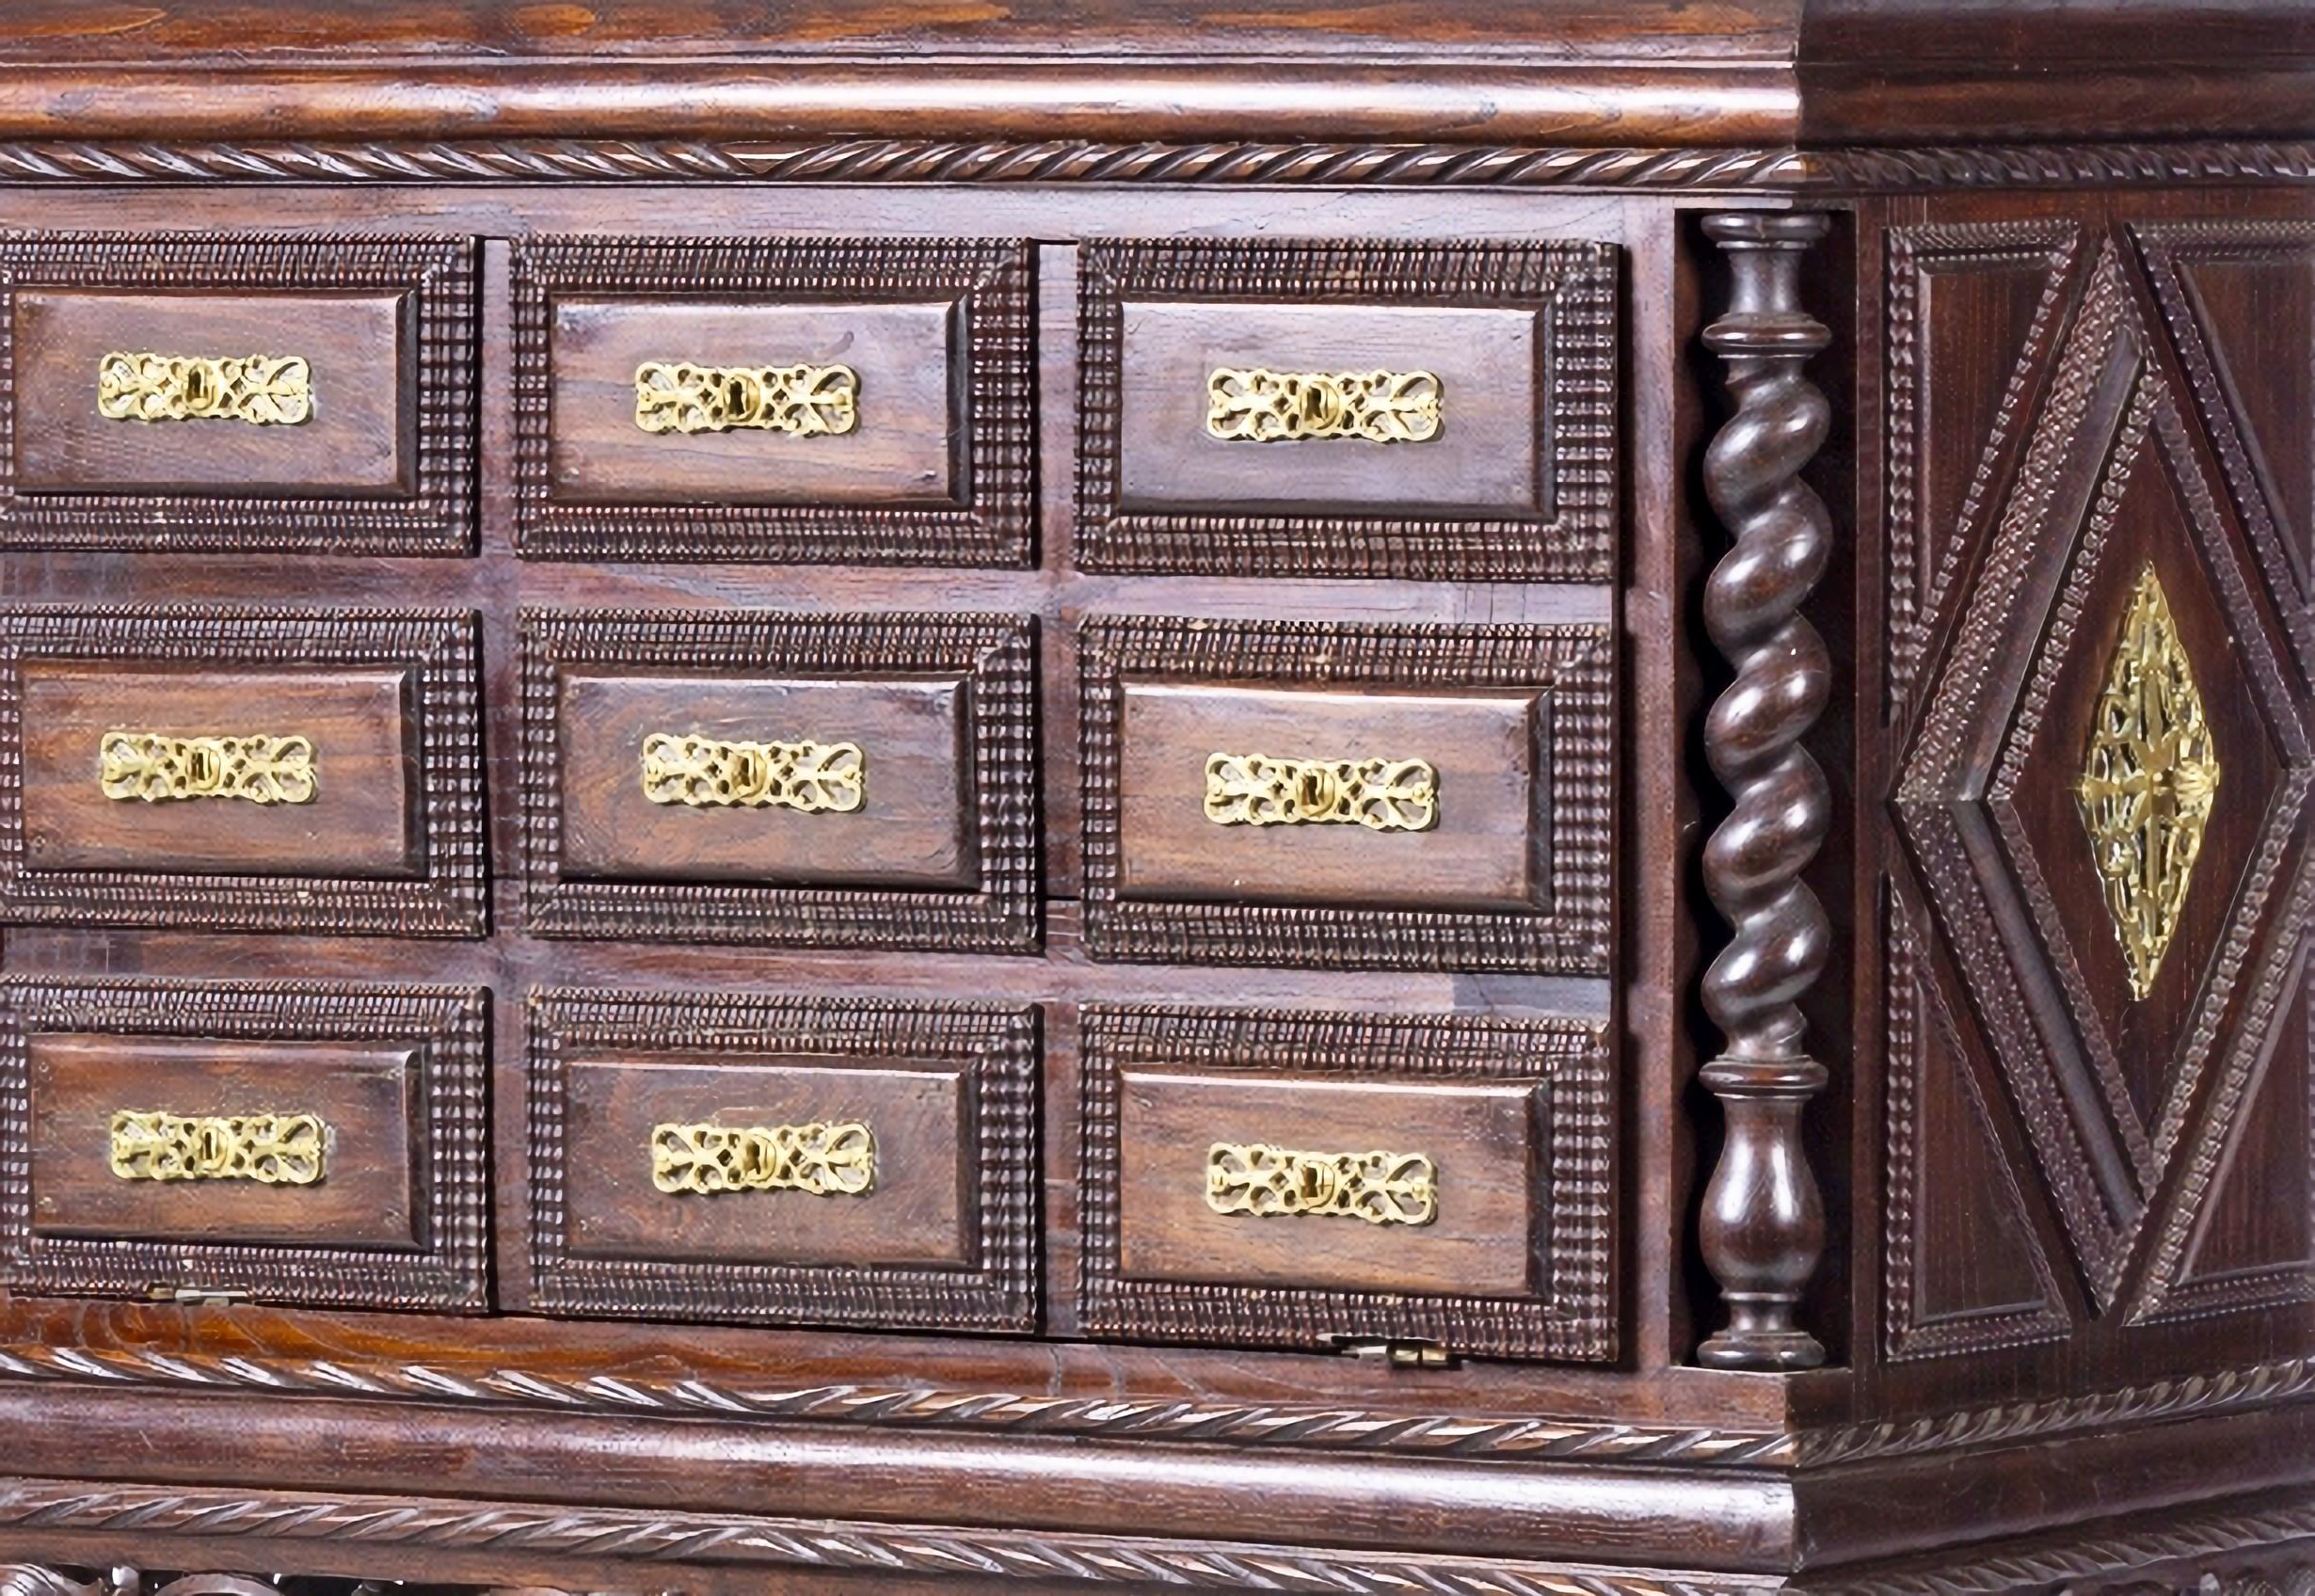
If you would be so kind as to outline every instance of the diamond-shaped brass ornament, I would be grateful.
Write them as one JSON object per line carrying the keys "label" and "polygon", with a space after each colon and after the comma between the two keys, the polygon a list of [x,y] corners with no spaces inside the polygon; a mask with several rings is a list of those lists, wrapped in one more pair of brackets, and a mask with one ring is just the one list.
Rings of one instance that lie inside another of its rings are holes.
{"label": "diamond-shaped brass ornament", "polygon": [[2203,706],[2163,589],[2149,561],[2131,595],[2093,722],[2078,797],[2106,902],[2129,966],[2133,998],[2144,998],[2150,992],[2178,927],[2222,774]]}

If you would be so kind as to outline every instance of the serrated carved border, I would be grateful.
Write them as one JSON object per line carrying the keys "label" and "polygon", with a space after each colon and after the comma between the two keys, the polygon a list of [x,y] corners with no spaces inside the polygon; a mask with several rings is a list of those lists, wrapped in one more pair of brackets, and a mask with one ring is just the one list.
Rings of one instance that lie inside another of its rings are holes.
{"label": "serrated carved border", "polygon": [[[1605,974],[1608,972],[1616,725],[1611,630],[1603,623],[1479,627],[1102,616],[1087,620],[1080,634],[1085,937],[1094,958],[1134,961],[1301,965],[1352,968],[1430,968]],[[1134,900],[1121,896],[1121,724],[1126,677],[1235,680],[1362,690],[1540,687],[1551,699],[1547,773],[1550,909],[1512,913]]]}
{"label": "serrated carved border", "polygon": [[[1035,380],[1030,247],[1023,242],[988,240],[657,239],[559,237],[518,241],[512,256],[517,542],[526,557],[622,561],[685,560],[1019,567],[1034,560]],[[558,494],[551,481],[551,302],[569,292],[694,298],[706,303],[790,299],[858,302],[953,297],[962,307],[954,387],[962,441],[958,502],[925,506],[823,503],[746,504],[714,503],[706,481],[697,503],[588,503]]]}
{"label": "serrated carved border", "polygon": [[[1089,1332],[1133,1340],[1199,1340],[1322,1347],[1343,1334],[1432,1340],[1460,1354],[1597,1361],[1614,1359],[1620,1338],[1613,1306],[1615,1115],[1612,1065],[1604,1027],[1588,1021],[1089,1005],[1082,1012],[1079,1311]],[[1532,1083],[1540,1096],[1547,1149],[1539,1159],[1529,1206],[1541,1233],[1530,1239],[1542,1263],[1531,1298],[1447,1297],[1307,1287],[1149,1281],[1126,1276],[1122,1268],[1120,1103],[1123,1072],[1138,1064],[1275,1073],[1282,1059],[1298,1061],[1293,1078],[1304,1080],[1496,1080]]]}
{"label": "serrated carved border", "polygon": [[[1365,245],[1268,241],[1093,243],[1080,251],[1077,563],[1086,570],[1604,582],[1613,580],[1618,513],[1616,308],[1619,250],[1607,243]],[[1259,303],[1493,306],[1533,309],[1538,317],[1540,490],[1543,507],[1531,517],[1349,515],[1322,509],[1301,513],[1126,511],[1121,504],[1122,364],[1126,304],[1142,299]]]}
{"label": "serrated carved border", "polygon": [[1221,1591],[1294,1588],[1348,1596],[1767,1596],[1790,1583],[1774,1577],[1491,1560],[1441,1554],[1393,1554],[1098,1534],[798,1519],[334,1493],[184,1489],[66,1481],[0,1480],[0,1526],[92,1535],[184,1536],[263,1543],[302,1542],[587,1557],[590,1561],[748,1569],[795,1569],[1007,1582]]}
{"label": "serrated carved border", "polygon": [[[473,241],[465,238],[55,232],[0,235],[0,548],[217,551],[295,551],[334,554],[455,555],[471,553],[474,540],[476,266]],[[368,289],[399,291],[411,300],[403,407],[409,416],[415,492],[407,497],[288,497],[177,492],[32,493],[15,487],[14,295],[33,286],[73,290],[219,291],[240,294]]]}
{"label": "serrated carved border", "polygon": [[[489,1174],[487,1151],[487,993],[481,989],[322,982],[57,982],[43,978],[0,977],[0,1259],[8,1287],[36,1294],[141,1295],[154,1284],[245,1289],[255,1299],[276,1302],[466,1312],[487,1308]],[[412,1175],[423,1245],[416,1253],[319,1246],[42,1237],[34,1230],[29,1142],[32,1111],[29,1037],[57,1031],[129,1036],[389,1042],[410,1045],[423,1090],[416,1110],[424,1126],[423,1157]]]}
{"label": "serrated carved border", "polygon": [[[613,937],[986,951],[1035,951],[1041,941],[1034,621],[1004,614],[793,614],[765,611],[522,611],[524,921],[531,934],[548,937]],[[968,726],[982,881],[969,893],[753,884],[571,880],[562,874],[560,671],[570,664],[708,676],[766,669],[849,678],[909,673],[961,673],[970,679]]]}
{"label": "serrated carved border", "polygon": [[[0,610],[0,923],[438,937],[487,935],[487,852],[482,788],[476,621],[468,612],[445,610],[306,610],[173,606],[41,607]],[[23,805],[23,665],[27,657],[203,667],[385,666],[411,672],[416,739],[407,778],[423,853],[422,873],[408,879],[116,870],[41,870],[26,855]]]}
{"label": "serrated carved border", "polygon": [[[761,1323],[826,1322],[978,1332],[1033,1333],[1039,1319],[1037,1092],[1041,1065],[1036,1008],[574,989],[534,990],[527,1007],[533,1305],[549,1313]],[[955,1061],[969,1078],[971,1213],[978,1259],[967,1269],[663,1262],[571,1257],[567,1251],[564,1145],[568,1058],[585,1053],[710,1054],[735,1052],[803,1054],[870,1062],[898,1059]]]}

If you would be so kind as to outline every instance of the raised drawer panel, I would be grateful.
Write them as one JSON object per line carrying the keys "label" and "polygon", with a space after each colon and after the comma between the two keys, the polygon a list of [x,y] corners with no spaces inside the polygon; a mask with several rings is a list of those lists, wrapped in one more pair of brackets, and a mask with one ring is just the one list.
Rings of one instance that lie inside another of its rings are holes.
{"label": "raised drawer panel", "polygon": [[552,990],[534,995],[529,1021],[532,1304],[543,1311],[759,1323],[812,1322],[1025,1332],[1036,1326],[1035,1232],[1037,1031],[1033,1008],[810,1000],[719,994],[616,993]]}
{"label": "raised drawer panel", "polygon": [[6,269],[7,452],[0,482],[0,542],[7,546],[459,553],[472,547],[474,258],[466,239],[295,239],[184,234],[34,234],[0,240],[0,266]]}
{"label": "raised drawer panel", "polygon": [[1612,1358],[1612,1086],[1604,1029],[1589,1021],[1089,1006],[1083,1013],[1083,1317],[1094,1333],[1128,1338],[1324,1346],[1366,1339],[1428,1341],[1462,1354],[1576,1359]]}
{"label": "raised drawer panel", "polygon": [[524,618],[526,923],[547,936],[659,935],[720,941],[1025,950],[1038,944],[1032,628],[1030,620],[998,615],[794,615],[765,612],[537,612]]}
{"label": "raised drawer panel", "polygon": [[1610,245],[1575,242],[1520,246],[1196,241],[1087,245],[1081,255],[1078,563],[1095,570],[1610,581],[1616,528],[1614,305],[1617,252]]}
{"label": "raised drawer panel", "polygon": [[531,557],[1019,566],[1033,558],[1034,376],[1029,247],[1010,240],[652,240],[545,238],[516,247],[519,541]]}
{"label": "raised drawer panel", "polygon": [[485,998],[479,990],[283,983],[59,982],[17,977],[0,983],[7,1157],[25,1173],[4,1196],[7,1283],[17,1291],[143,1296],[152,1290],[241,1293],[255,1301],[462,1311],[486,1303]]}
{"label": "raised drawer panel", "polygon": [[474,619],[459,612],[160,609],[32,609],[0,613],[0,919],[16,923],[412,935],[482,935],[486,923]]}
{"label": "raised drawer panel", "polygon": [[1095,958],[1171,962],[1319,964],[1356,967],[1503,968],[1595,974],[1606,972],[1612,727],[1608,634],[1605,627],[1425,627],[1098,617],[1080,635],[1087,942]]}

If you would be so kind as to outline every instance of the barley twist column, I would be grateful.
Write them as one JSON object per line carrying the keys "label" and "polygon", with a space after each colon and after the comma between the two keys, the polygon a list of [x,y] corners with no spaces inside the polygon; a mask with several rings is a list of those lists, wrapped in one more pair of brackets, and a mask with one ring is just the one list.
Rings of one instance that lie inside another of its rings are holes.
{"label": "barley twist column", "polygon": [[1802,1143],[1802,1111],[1828,1081],[1827,1069],[1806,1051],[1800,1001],[1826,966],[1830,931],[1821,903],[1799,878],[1828,833],[1831,807],[1824,772],[1800,744],[1829,699],[1832,674],[1823,639],[1800,612],[1826,569],[1833,529],[1824,502],[1797,477],[1827,438],[1830,407],[1801,368],[1830,341],[1828,330],[1799,309],[1798,278],[1804,252],[1828,231],[1824,215],[1746,212],[1707,216],[1702,227],[1729,261],[1733,286],[1727,312],[1704,331],[1706,344],[1720,357],[1735,412],[1708,445],[1703,474],[1712,507],[1734,542],[1709,577],[1703,608],[1708,633],[1735,674],[1707,716],[1705,753],[1732,809],[1705,845],[1705,889],[1734,932],[1704,978],[1703,1001],[1724,1038],[1722,1051],[1700,1072],[1726,1115],[1725,1148],[1704,1191],[1700,1244],[1727,1310],[1727,1326],[1701,1345],[1699,1362],[1726,1369],[1796,1369],[1822,1365],[1826,1352],[1795,1317],[1825,1246],[1825,1209]]}

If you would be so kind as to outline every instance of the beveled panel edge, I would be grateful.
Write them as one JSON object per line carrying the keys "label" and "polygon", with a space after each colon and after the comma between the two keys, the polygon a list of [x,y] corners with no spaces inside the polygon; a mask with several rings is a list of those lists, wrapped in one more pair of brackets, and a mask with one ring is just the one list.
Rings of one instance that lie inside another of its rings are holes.
{"label": "beveled panel edge", "polygon": [[[1087,617],[1080,635],[1085,944],[1094,959],[1191,964],[1230,962],[1356,968],[1506,970],[1580,975],[1609,974],[1616,752],[1612,628],[1603,624],[1477,626],[1418,623],[1365,624],[1100,615]],[[1126,675],[1301,686],[1401,688],[1544,687],[1553,697],[1549,793],[1553,828],[1551,912],[1393,911],[1370,905],[1258,904],[1131,900],[1121,897],[1120,721]]]}
{"label": "beveled panel edge", "polygon": [[[75,981],[0,976],[0,1266],[9,1288],[41,1294],[137,1295],[155,1283],[243,1289],[272,1301],[451,1312],[478,1312],[488,1306],[487,989],[477,987],[320,982],[195,982],[129,979]],[[28,1148],[31,1120],[29,1036],[40,1030],[259,1041],[308,1039],[405,1043],[420,1050],[427,1135],[422,1156],[425,1248],[408,1254],[334,1247],[36,1237],[33,1233]]]}
{"label": "beveled panel edge", "polygon": [[[774,997],[749,993],[533,987],[525,1004],[533,1306],[541,1312],[751,1323],[831,1323],[1028,1333],[1040,1326],[1038,1092],[1041,1071],[1040,1012],[1037,1006]],[[752,1051],[952,1061],[966,1066],[978,1164],[972,1221],[981,1251],[978,1269],[671,1262],[567,1257],[562,1166],[567,1048],[631,1047],[660,1054],[731,1049],[737,1044]]]}
{"label": "beveled panel edge", "polygon": [[[1466,1355],[1611,1362],[1620,1342],[1615,1310],[1614,1071],[1605,1025],[1582,1020],[1095,1004],[1081,1005],[1080,1309],[1089,1333],[1126,1338],[1324,1347],[1339,1332],[1422,1338]],[[1538,1299],[1436,1297],[1340,1288],[1136,1280],[1121,1272],[1123,1217],[1118,1200],[1121,1077],[1128,1064],[1173,1065],[1198,1070],[1273,1071],[1281,1049],[1298,1058],[1326,1057],[1328,1065],[1296,1072],[1294,1079],[1379,1077],[1525,1080],[1548,1093],[1549,1184],[1549,1288]]]}
{"label": "beveled panel edge", "polygon": [[[1608,583],[1614,576],[1619,512],[1617,299],[1620,247],[1605,242],[1546,241],[1522,245],[1439,242],[1349,243],[1269,239],[1095,242],[1080,250],[1077,565],[1094,571]],[[1533,307],[1541,317],[1538,464],[1553,514],[1522,519],[1430,511],[1405,516],[1199,510],[1127,512],[1120,508],[1124,305],[1134,296],[1233,302]]]}
{"label": "beveled panel edge", "polygon": [[[439,609],[307,609],[169,605],[78,607],[44,605],[0,609],[0,923],[476,939],[487,934],[487,844],[484,814],[477,616],[470,611]],[[34,653],[41,658],[191,665],[381,665],[409,669],[416,677],[417,757],[412,777],[424,858],[424,874],[409,879],[110,870],[38,871],[25,862],[23,806],[22,662]]]}
{"label": "beveled panel edge", "polygon": [[[525,609],[521,613],[523,918],[530,933],[545,937],[655,938],[815,946],[1033,952],[1042,945],[1034,620],[998,614],[817,614],[771,611]],[[971,679],[970,735],[982,878],[979,891],[960,893],[718,883],[582,881],[562,876],[557,670],[567,663],[719,672],[767,668],[823,674],[956,671]]]}
{"label": "beveled panel edge", "polygon": [[[475,552],[477,457],[478,258],[473,239],[454,235],[321,235],[67,231],[0,234],[0,548],[456,556]],[[92,290],[122,287],[246,292],[371,288],[407,291],[413,297],[411,370],[415,493],[408,500],[161,493],[21,493],[15,490],[14,294],[31,287]],[[124,243],[136,247],[136,271],[116,266],[112,258]]]}
{"label": "beveled panel edge", "polygon": [[[560,235],[516,240],[512,252],[516,541],[522,556],[540,559],[1027,567],[1035,560],[1036,361],[1033,342],[1031,248],[1026,241],[965,239],[631,238]],[[963,363],[966,454],[960,475],[964,503],[949,506],[813,504],[586,504],[557,500],[551,487],[551,297],[565,291],[745,295],[782,293],[869,300],[951,295],[966,303]]]}

